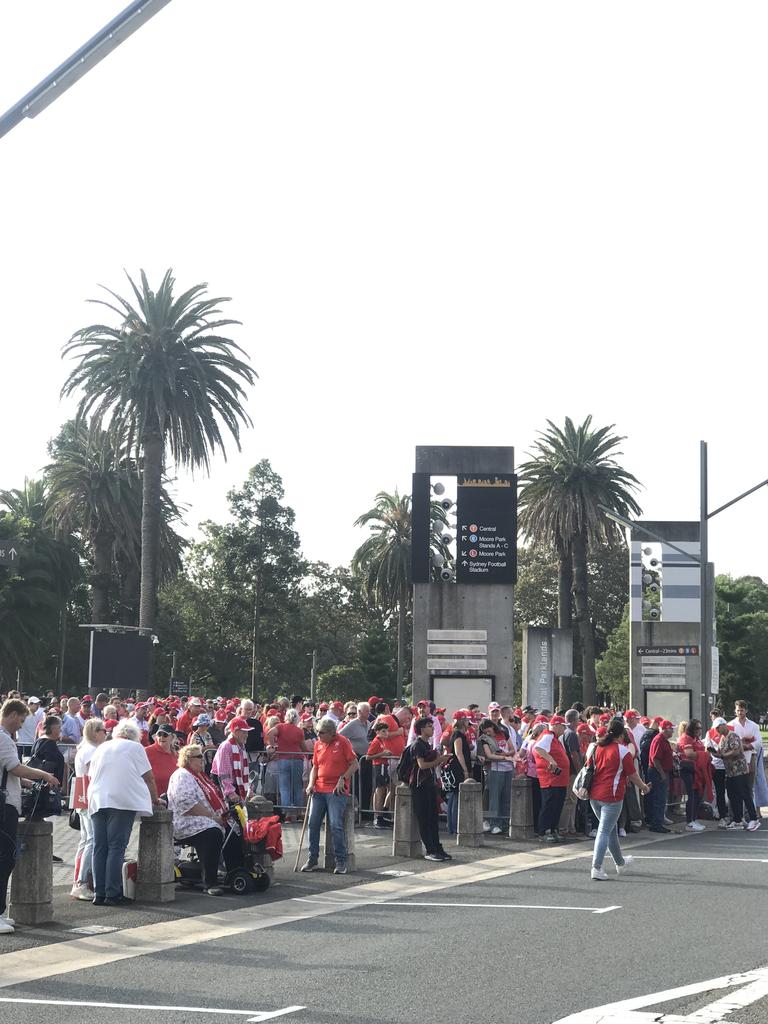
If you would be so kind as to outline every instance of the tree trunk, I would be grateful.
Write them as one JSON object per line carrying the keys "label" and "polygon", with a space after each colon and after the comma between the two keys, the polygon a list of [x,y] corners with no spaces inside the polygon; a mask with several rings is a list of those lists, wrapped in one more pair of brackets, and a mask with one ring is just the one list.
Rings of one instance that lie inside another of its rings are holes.
{"label": "tree trunk", "polygon": [[407,583],[401,586],[398,607],[397,659],[396,692],[396,697],[401,700],[403,693],[404,669],[406,640],[405,636],[407,609]]}
{"label": "tree trunk", "polygon": [[140,594],[139,627],[146,629],[154,629],[157,603],[160,522],[161,524],[161,491],[163,467],[164,444],[162,435],[146,435],[143,440],[141,554],[141,587]]}
{"label": "tree trunk", "polygon": [[[573,623],[572,611],[573,601],[573,570],[571,550],[564,546],[558,549],[559,568],[558,577],[558,627],[562,629],[572,629]],[[559,697],[558,704],[563,707],[568,700],[571,676],[558,676]]]}
{"label": "tree trunk", "polygon": [[595,647],[593,626],[590,615],[588,593],[587,554],[585,538],[581,535],[575,535],[572,546],[574,582],[573,591],[576,619],[581,640],[582,651],[583,700],[586,705],[594,704],[596,699]]}
{"label": "tree trunk", "polygon": [[93,535],[92,547],[93,555],[93,571],[90,577],[91,593],[91,605],[93,622],[97,624],[103,624],[111,622],[111,616],[109,594],[111,580],[112,562],[115,535],[110,531],[100,530]]}

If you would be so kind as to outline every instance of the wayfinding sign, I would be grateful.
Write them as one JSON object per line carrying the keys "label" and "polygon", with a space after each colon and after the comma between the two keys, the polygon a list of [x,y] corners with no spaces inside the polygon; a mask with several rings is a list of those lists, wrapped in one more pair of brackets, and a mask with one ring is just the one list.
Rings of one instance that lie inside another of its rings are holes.
{"label": "wayfinding sign", "polygon": [[17,544],[12,541],[4,542],[0,541],[0,565],[5,566],[16,567],[19,563],[21,553]]}
{"label": "wayfinding sign", "polygon": [[516,582],[517,500],[517,478],[513,475],[493,475],[471,476],[457,476],[457,529],[456,578],[458,583],[499,583],[510,584]]}
{"label": "wayfinding sign", "polygon": [[170,679],[169,696],[177,698],[189,698],[191,695],[191,683],[189,680],[175,679]]}

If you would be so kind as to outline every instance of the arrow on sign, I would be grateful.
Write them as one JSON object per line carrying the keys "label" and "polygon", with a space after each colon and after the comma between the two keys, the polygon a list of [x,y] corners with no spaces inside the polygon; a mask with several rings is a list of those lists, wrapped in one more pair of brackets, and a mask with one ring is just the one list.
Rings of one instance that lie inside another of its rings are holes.
{"label": "arrow on sign", "polygon": [[0,546],[0,565],[13,566],[19,561],[20,555],[19,550],[12,546],[9,548],[4,546]]}
{"label": "arrow on sign", "polygon": [[463,560],[461,564],[463,565],[461,566],[466,566],[469,564],[467,560]]}

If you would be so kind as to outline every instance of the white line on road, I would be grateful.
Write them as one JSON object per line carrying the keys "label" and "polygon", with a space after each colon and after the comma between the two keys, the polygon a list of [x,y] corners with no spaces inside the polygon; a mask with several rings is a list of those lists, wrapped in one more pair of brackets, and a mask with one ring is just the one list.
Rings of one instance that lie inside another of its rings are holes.
{"label": "white line on road", "polygon": [[306,1009],[304,1006],[293,1006],[273,1011],[263,1011],[181,1006],[140,1004],[133,1004],[87,1001],[0,997],[1,1003],[43,1005],[73,1007],[109,1008],[113,1009],[171,1011],[213,1014],[238,1015],[247,1017],[249,1022],[257,1024]]}
{"label": "white line on road", "polygon": [[367,909],[374,906],[407,908],[418,907],[453,908],[508,909],[548,910],[586,912],[594,914],[604,914],[622,908],[618,905],[600,908],[588,907],[537,905],[525,905],[510,903],[450,902],[440,902],[398,901],[378,900],[365,902],[344,900],[340,899],[331,901],[323,899],[302,898],[294,898],[297,902],[314,903],[320,903],[333,902],[337,905],[350,906],[359,906]]}
{"label": "white line on road", "polygon": [[723,856],[709,856],[701,855],[697,856],[681,855],[635,855],[634,860],[662,860],[695,861],[722,861],[731,862],[768,863],[768,859],[760,858],[727,857]]}

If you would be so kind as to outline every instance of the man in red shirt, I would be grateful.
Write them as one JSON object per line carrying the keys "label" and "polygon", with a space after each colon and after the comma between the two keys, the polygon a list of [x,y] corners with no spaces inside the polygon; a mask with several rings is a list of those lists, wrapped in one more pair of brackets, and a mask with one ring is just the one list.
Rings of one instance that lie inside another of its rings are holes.
{"label": "man in red shirt", "polygon": [[566,729],[566,721],[564,717],[555,714],[549,721],[547,731],[543,733],[534,747],[534,755],[541,791],[541,807],[538,825],[538,832],[546,842],[552,843],[562,841],[558,828],[561,813],[565,802],[566,788],[569,782],[570,759],[561,741]]}
{"label": "man in red shirt", "polygon": [[646,810],[649,822],[649,831],[660,833],[670,833],[671,830],[664,825],[664,821],[670,777],[673,769],[673,754],[670,742],[674,728],[673,723],[665,719],[660,724],[659,731],[651,743],[649,753],[649,767],[647,781],[652,786],[650,794],[646,798]]}
{"label": "man in red shirt", "polygon": [[309,858],[300,870],[307,872],[316,870],[319,860],[320,828],[327,812],[329,819],[333,843],[335,862],[334,874],[346,874],[348,870],[344,818],[349,792],[349,780],[359,766],[350,741],[337,732],[336,721],[326,716],[319,721],[317,728],[318,739],[313,749],[312,767],[306,792],[311,799],[311,808],[309,822]]}
{"label": "man in red shirt", "polygon": [[177,768],[177,756],[173,749],[173,741],[176,735],[171,725],[161,725],[155,733],[154,740],[146,749],[147,756],[150,763],[157,790],[158,796],[162,796],[166,794],[170,777]]}

